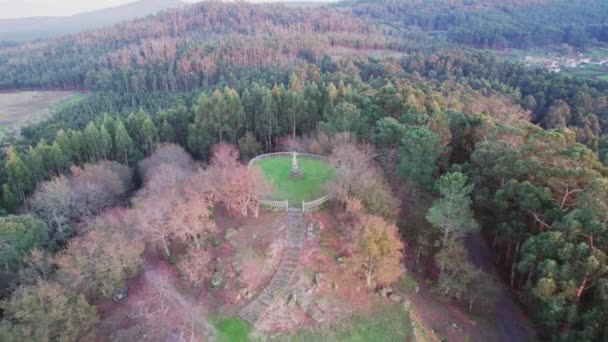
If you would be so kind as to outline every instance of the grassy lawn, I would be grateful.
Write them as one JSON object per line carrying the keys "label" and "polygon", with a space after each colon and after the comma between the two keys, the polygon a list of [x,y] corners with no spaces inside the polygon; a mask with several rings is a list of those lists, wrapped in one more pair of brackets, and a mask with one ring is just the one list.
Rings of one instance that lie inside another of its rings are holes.
{"label": "grassy lawn", "polygon": [[213,323],[217,333],[217,342],[245,342],[249,341],[249,336],[251,328],[247,323],[237,318],[227,318],[229,319],[215,320]]}
{"label": "grassy lawn", "polygon": [[312,330],[301,331],[291,336],[286,336],[284,340],[292,342],[306,342],[329,341],[352,342],[400,342],[413,340],[411,321],[408,313],[403,309],[396,305],[385,305],[382,310],[368,316],[356,316],[339,323],[329,326]]}
{"label": "grassy lawn", "polygon": [[262,170],[267,179],[272,183],[273,188],[273,192],[269,199],[276,200],[288,200],[291,206],[300,204],[304,200],[309,201],[323,196],[325,193],[323,185],[332,177],[335,171],[332,167],[321,161],[304,158],[298,158],[298,167],[304,171],[304,176],[296,178],[291,178],[290,173],[292,162],[292,157],[281,157],[261,160],[257,164]]}

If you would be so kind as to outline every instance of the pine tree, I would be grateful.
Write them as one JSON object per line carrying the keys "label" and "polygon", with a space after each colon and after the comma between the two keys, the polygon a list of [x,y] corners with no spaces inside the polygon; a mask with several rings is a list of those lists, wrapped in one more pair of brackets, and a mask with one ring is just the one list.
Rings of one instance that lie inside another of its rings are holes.
{"label": "pine tree", "polygon": [[102,120],[101,127],[106,129],[105,130],[111,135],[109,136],[114,136],[116,128],[116,122],[114,118],[107,113],[105,113]]}
{"label": "pine tree", "polygon": [[14,193],[8,185],[9,184],[3,184],[2,187],[2,207],[9,212],[11,212],[15,211],[18,207],[20,205],[21,201],[18,195]]}
{"label": "pine tree", "polygon": [[117,158],[121,158],[124,163],[128,165],[129,158],[129,154],[135,149],[133,141],[128,132],[122,120],[117,121],[115,136],[114,137],[114,147]]}
{"label": "pine tree", "polygon": [[72,155],[71,157],[73,161],[78,164],[81,164],[85,158],[84,155],[84,150],[85,150],[83,134],[79,131],[71,130],[68,133],[71,149]]}
{"label": "pine tree", "polygon": [[166,142],[171,143],[175,142],[175,133],[173,128],[169,123],[166,118],[164,118],[161,125],[159,132],[159,138],[161,142]]}
{"label": "pine tree", "polygon": [[102,139],[101,134],[96,126],[94,122],[90,122],[85,129],[84,136],[86,152],[85,154],[89,161],[95,161],[100,159],[102,151]]}
{"label": "pine tree", "polygon": [[37,183],[43,180],[46,176],[46,171],[44,165],[44,161],[38,150],[30,146],[25,159],[26,164],[32,175],[33,181]]}
{"label": "pine tree", "polygon": [[112,143],[112,137],[108,131],[105,126],[101,126],[100,135],[100,148],[101,154],[104,159],[107,159],[109,155],[110,155],[113,148]]}
{"label": "pine tree", "polygon": [[63,153],[71,159],[73,158],[73,148],[71,144],[70,138],[67,133],[63,130],[59,130],[56,136],[55,141],[59,146],[59,147],[63,152]]}
{"label": "pine tree", "polygon": [[71,163],[68,156],[62,150],[59,146],[57,142],[54,142],[50,149],[50,159],[52,162],[51,169],[58,175],[64,172],[70,167]]}
{"label": "pine tree", "polygon": [[473,188],[472,185],[467,185],[467,177],[463,174],[459,172],[454,172],[443,175],[437,182],[436,186],[442,197],[440,200],[436,201],[428,211],[426,217],[428,222],[442,233],[442,246],[446,246],[450,240],[457,239],[472,231],[477,230],[479,226],[474,217],[472,212],[470,194]]}
{"label": "pine tree", "polygon": [[140,131],[140,133],[144,143],[143,145],[146,154],[150,154],[152,151],[157,140],[158,136],[157,129],[149,116],[142,124]]}
{"label": "pine tree", "polygon": [[230,129],[231,137],[233,143],[236,144],[238,139],[238,133],[245,125],[244,112],[242,103],[240,98],[237,92],[233,89],[226,87],[224,90],[224,99],[226,111],[226,119],[227,125]]}
{"label": "pine tree", "polygon": [[7,177],[7,184],[15,191],[22,202],[25,202],[26,198],[25,194],[30,188],[32,184],[32,176],[27,166],[23,161],[13,146],[10,146],[7,152],[5,163],[5,169]]}

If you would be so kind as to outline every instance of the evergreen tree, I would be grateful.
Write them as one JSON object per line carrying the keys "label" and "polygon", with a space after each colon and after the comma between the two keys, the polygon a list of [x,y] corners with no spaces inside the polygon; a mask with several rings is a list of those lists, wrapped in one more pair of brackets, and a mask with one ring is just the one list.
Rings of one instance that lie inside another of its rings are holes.
{"label": "evergreen tree", "polygon": [[96,161],[101,159],[103,150],[103,145],[101,134],[94,122],[90,122],[87,126],[84,132],[84,138],[85,154],[86,158],[90,161]]}
{"label": "evergreen tree", "polygon": [[446,246],[452,240],[460,238],[470,232],[480,228],[473,215],[470,196],[473,186],[467,184],[467,177],[463,174],[459,172],[447,173],[438,180],[436,186],[442,198],[434,203],[427,213],[426,218],[428,222],[442,233],[442,246]]}
{"label": "evergreen tree", "polygon": [[72,150],[73,150],[73,147],[71,143],[71,140],[67,133],[63,130],[59,130],[56,136],[55,141],[66,156],[68,156],[70,160],[72,159],[74,154]]}
{"label": "evergreen tree", "polygon": [[149,116],[143,122],[140,131],[140,136],[142,137],[144,144],[143,143],[145,153],[150,154],[153,150],[155,144],[158,138],[158,134],[157,129]]}
{"label": "evergreen tree", "polygon": [[159,132],[159,138],[161,142],[173,143],[176,142],[175,133],[173,127],[171,126],[166,118],[164,118],[161,125]]}
{"label": "evergreen tree", "polygon": [[52,146],[51,146],[49,150],[51,163],[47,166],[52,170],[58,175],[64,172],[70,167],[71,163],[68,156],[62,151],[57,142],[54,142]]}
{"label": "evergreen tree", "polygon": [[10,146],[7,152],[5,163],[5,170],[7,177],[7,183],[13,192],[17,193],[22,203],[26,201],[26,192],[32,187],[32,176],[30,171],[19,155],[14,147]]}
{"label": "evergreen tree", "polygon": [[108,131],[105,126],[101,126],[100,133],[100,148],[101,154],[104,159],[107,159],[111,153],[113,149],[112,142],[112,137]]}
{"label": "evergreen tree", "polygon": [[225,113],[227,125],[230,130],[230,132],[232,143],[236,144],[237,143],[239,131],[245,127],[245,123],[243,107],[241,100],[237,92],[233,89],[226,87],[224,90]]}
{"label": "evergreen tree", "polygon": [[70,130],[68,133],[71,149],[72,154],[71,158],[77,164],[82,164],[85,158],[85,143],[83,135],[80,131]]}
{"label": "evergreen tree", "polygon": [[45,179],[47,173],[45,168],[44,161],[42,157],[37,149],[30,146],[25,159],[28,168],[32,175],[33,181],[37,183]]}
{"label": "evergreen tree", "polygon": [[129,155],[135,148],[133,141],[128,132],[122,120],[117,120],[116,129],[114,140],[115,155],[120,159],[127,165],[129,161]]}
{"label": "evergreen tree", "polygon": [[438,171],[437,161],[442,151],[438,146],[439,142],[439,138],[437,134],[425,127],[408,127],[406,130],[401,142],[400,155],[400,162],[397,169],[398,174],[414,186],[420,186],[429,188],[432,186],[434,177]]}

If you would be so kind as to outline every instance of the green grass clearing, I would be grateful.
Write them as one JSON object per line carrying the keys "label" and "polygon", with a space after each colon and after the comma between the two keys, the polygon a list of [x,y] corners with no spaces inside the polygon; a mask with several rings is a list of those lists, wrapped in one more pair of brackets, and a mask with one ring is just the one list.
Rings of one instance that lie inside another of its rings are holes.
{"label": "green grass clearing", "polygon": [[322,161],[305,158],[298,158],[298,167],[304,171],[303,176],[296,178],[289,177],[292,164],[292,157],[279,157],[260,160],[257,164],[263,172],[266,178],[272,183],[273,191],[269,199],[274,200],[288,200],[291,207],[300,204],[303,200],[308,201],[321,197],[325,194],[324,187],[327,181],[331,179],[335,172],[334,168]]}
{"label": "green grass clearing", "polygon": [[250,341],[249,336],[251,331],[251,327],[247,323],[242,320],[238,318],[226,318],[228,319],[213,320],[213,324],[216,330],[217,334],[217,342],[245,342]]}
{"label": "green grass clearing", "polygon": [[384,305],[377,311],[368,316],[356,316],[341,322],[325,327],[303,331],[287,336],[282,340],[293,342],[307,342],[328,341],[351,342],[400,342],[413,340],[411,320],[408,312],[399,306],[390,304]]}

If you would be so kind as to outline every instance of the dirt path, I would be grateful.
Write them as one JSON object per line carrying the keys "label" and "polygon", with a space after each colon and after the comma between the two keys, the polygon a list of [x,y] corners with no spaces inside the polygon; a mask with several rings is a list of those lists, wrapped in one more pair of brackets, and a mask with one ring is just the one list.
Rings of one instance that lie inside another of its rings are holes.
{"label": "dirt path", "polygon": [[184,317],[189,317],[189,325],[190,331],[185,333],[194,341],[199,340],[210,341],[214,341],[214,327],[206,320],[207,313],[202,306],[198,304],[195,298],[186,295],[178,291],[168,278],[165,275],[163,271],[156,262],[151,262],[143,273],[143,277],[159,294],[162,298],[170,302],[179,308]]}
{"label": "dirt path", "polygon": [[[534,332],[523,312],[515,303],[512,298],[512,295],[504,285],[500,287],[500,292],[497,296],[501,299],[496,303],[496,309],[495,316],[497,328],[500,333],[500,340],[506,342],[522,342],[535,340]],[[476,266],[500,279],[496,266],[491,262],[492,255],[486,242],[479,232],[468,235],[465,242],[469,253],[469,258]]]}

